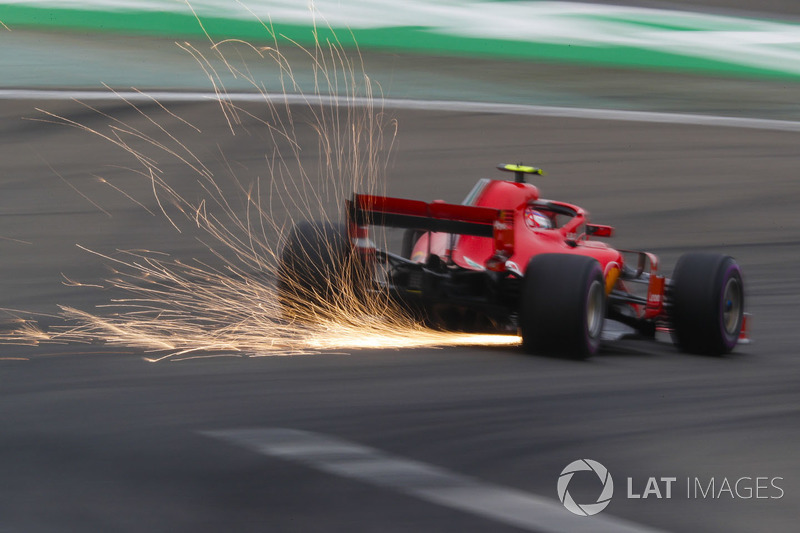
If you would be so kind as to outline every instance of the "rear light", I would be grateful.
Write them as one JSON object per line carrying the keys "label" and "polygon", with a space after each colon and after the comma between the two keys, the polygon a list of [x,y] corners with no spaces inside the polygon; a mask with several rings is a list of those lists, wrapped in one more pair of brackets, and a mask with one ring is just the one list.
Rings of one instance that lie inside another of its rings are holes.
{"label": "rear light", "polygon": [[514,211],[510,210],[501,210],[498,217],[493,223],[493,232],[495,255],[503,255],[510,257],[514,251]]}
{"label": "rear light", "polygon": [[514,252],[514,211],[510,210],[501,210],[499,216],[493,223],[494,254],[486,261],[486,266],[487,270],[495,272],[506,272],[506,263]]}

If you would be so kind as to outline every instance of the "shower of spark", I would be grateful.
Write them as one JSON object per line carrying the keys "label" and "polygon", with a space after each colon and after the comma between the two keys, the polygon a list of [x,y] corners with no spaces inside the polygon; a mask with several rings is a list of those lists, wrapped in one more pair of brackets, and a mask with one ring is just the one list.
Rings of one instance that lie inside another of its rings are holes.
{"label": "shower of spark", "polygon": [[[241,132],[244,117],[258,122],[268,141],[264,155],[269,177],[250,184],[241,183],[227,163],[227,171],[240,203],[223,193],[221,179],[157,117],[165,115],[200,133],[199,129],[153,98],[151,107],[141,106],[116,94],[149,128],[136,127],[98,108],[81,104],[106,120],[104,127],[92,127],[42,109],[42,120],[68,126],[99,137],[133,158],[135,174],[148,181],[162,216],[179,233],[188,227],[200,228],[215,264],[194,259],[185,261],[154,251],[116,250],[112,255],[86,249],[113,268],[113,275],[101,283],[84,284],[65,278],[66,285],[102,287],[124,295],[93,311],[61,306],[63,325],[44,329],[25,319],[21,326],[0,336],[3,342],[31,344],[54,343],[104,343],[111,346],[139,347],[151,354],[150,360],[179,359],[222,353],[255,356],[295,354],[346,349],[468,345],[502,345],[519,343],[518,336],[480,335],[431,330],[393,306],[386,293],[358,291],[358,277],[347,264],[328,289],[333,297],[319,298],[303,280],[284,279],[281,292],[275,280],[280,264],[280,244],[285,241],[292,224],[304,220],[337,221],[343,200],[356,191],[374,194],[383,192],[385,170],[396,132],[396,123],[384,114],[370,78],[365,74],[359,53],[352,60],[338,42],[320,42],[308,49],[295,45],[310,65],[314,88],[304,94],[268,23],[263,25],[273,44],[263,47],[237,40],[215,41],[208,35],[209,48],[204,52],[191,42],[178,43],[204,70],[216,94],[215,101],[231,136]],[[300,109],[277,97],[245,65],[228,60],[228,55],[275,63],[280,73],[278,95],[302,94],[307,102]],[[261,118],[228,98],[223,79],[226,75],[245,81],[264,96],[264,114]],[[198,182],[204,197],[192,202],[178,192],[164,162],[177,163]],[[320,157],[313,171],[304,165],[299,129],[310,125],[316,137]],[[98,175],[101,184],[109,185],[146,210],[145,205]]]}

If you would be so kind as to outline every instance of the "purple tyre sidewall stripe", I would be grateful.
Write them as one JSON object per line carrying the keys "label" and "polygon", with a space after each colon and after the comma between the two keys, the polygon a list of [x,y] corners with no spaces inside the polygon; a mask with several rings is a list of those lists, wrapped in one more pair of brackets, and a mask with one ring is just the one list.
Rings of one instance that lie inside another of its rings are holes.
{"label": "purple tyre sidewall stripe", "polygon": [[[731,349],[738,343],[738,332],[732,336],[726,331],[724,312],[727,304],[725,290],[730,279],[738,272],[740,292],[742,289],[741,278],[741,270],[737,263],[733,263],[728,268],[723,276],[720,287],[719,316],[719,325],[723,341],[727,348]],[[739,320],[740,324],[737,330],[741,328],[741,317]],[[743,304],[743,293],[742,295],[742,306]]]}
{"label": "purple tyre sidewall stripe", "polygon": [[601,281],[603,279],[601,270],[599,264],[598,264],[589,276],[586,291],[587,296],[585,306],[584,320],[583,318],[585,340],[591,354],[595,354],[599,350],[600,342],[600,335],[593,339],[590,334],[589,326],[587,318],[589,303],[589,298],[591,295],[591,286],[596,281],[598,273]]}

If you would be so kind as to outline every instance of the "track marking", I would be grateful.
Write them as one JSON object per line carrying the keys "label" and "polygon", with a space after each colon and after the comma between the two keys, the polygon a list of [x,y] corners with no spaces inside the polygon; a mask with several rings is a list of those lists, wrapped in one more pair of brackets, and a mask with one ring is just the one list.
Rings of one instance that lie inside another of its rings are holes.
{"label": "track marking", "polygon": [[391,489],[423,500],[466,512],[529,531],[560,533],[564,531],[595,533],[645,533],[657,530],[606,515],[602,516],[582,517],[571,514],[557,501],[484,482],[434,466],[385,453],[379,450],[320,434],[300,430],[279,428],[255,428],[200,432],[204,435],[225,441],[265,455],[299,463],[327,473]]}
{"label": "track marking", "polygon": [[260,102],[272,104],[305,104],[347,107],[381,106],[385,108],[430,111],[466,112],[477,113],[622,121],[756,129],[776,131],[800,132],[800,121],[792,121],[723,116],[586,108],[475,102],[467,101],[397,99],[370,99],[362,97],[302,95],[298,94],[280,95],[239,92],[226,93],[222,95],[206,92],[155,91],[146,93],[131,91],[46,90],[0,89],[0,100],[55,100],[114,101],[123,98],[131,102],[151,102],[155,99],[162,102],[199,102],[224,100],[234,102]]}

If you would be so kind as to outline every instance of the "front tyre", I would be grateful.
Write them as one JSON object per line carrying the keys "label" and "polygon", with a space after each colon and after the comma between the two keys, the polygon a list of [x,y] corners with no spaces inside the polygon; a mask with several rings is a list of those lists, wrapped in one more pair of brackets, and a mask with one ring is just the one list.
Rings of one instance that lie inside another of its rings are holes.
{"label": "front tyre", "polygon": [[673,329],[673,340],[680,349],[687,352],[708,355],[722,355],[730,352],[737,344],[742,327],[744,311],[744,290],[741,271],[734,259],[728,256],[714,253],[690,253],[682,256],[676,265],[669,294],[670,309]]}
{"label": "front tyre", "polygon": [[532,258],[527,266],[520,303],[520,327],[524,350],[529,353],[560,355],[580,359],[586,358],[598,352],[606,310],[606,297],[602,271],[598,261],[590,257],[561,254],[542,254]]}

